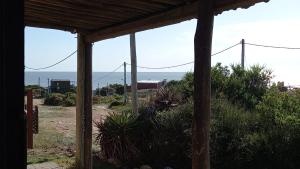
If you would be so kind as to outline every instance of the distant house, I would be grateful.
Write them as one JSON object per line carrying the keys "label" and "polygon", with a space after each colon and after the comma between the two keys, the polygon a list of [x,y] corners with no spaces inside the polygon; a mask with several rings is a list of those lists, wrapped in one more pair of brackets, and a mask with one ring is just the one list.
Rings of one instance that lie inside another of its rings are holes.
{"label": "distant house", "polygon": [[50,89],[51,93],[65,93],[71,91],[71,81],[69,80],[58,79],[55,79],[51,80],[51,82]]}
{"label": "distant house", "polygon": [[155,80],[140,80],[142,81],[138,81],[137,84],[137,88],[138,90],[149,89],[158,89],[166,84],[166,80],[161,81]]}

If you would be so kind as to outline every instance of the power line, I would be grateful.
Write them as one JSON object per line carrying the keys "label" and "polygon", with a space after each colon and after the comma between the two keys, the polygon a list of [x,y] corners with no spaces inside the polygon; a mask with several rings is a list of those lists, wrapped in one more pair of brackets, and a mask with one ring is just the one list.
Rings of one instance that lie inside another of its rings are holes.
{"label": "power line", "polygon": [[40,70],[47,69],[53,67],[66,60],[72,56],[78,51],[76,50],[70,54],[66,57],[59,61],[49,66],[38,68],[34,68],[26,66],[25,67],[25,68],[33,70]]}
{"label": "power line", "polygon": [[[169,66],[161,67],[151,67],[141,66],[137,66],[138,68],[149,69],[165,69],[178,67],[191,64],[195,62],[194,61],[190,61],[192,62],[189,62],[181,64]],[[238,43],[233,45],[222,50],[211,55],[212,56],[214,56],[224,52],[234,47],[235,47],[240,44],[240,42]],[[126,63],[129,65],[132,65],[128,63]]]}
{"label": "power line", "polygon": [[106,74],[96,79],[96,81],[102,80],[103,79],[109,76],[113,73],[120,69],[123,65],[123,62],[122,64],[110,72],[109,72]]}
{"label": "power line", "polygon": [[[151,69],[164,69],[178,67],[190,64],[195,63],[193,62],[189,62],[185,63],[177,65],[162,67],[149,67],[141,66],[137,66],[138,68]],[[126,63],[129,65],[132,65],[128,63]]]}
{"label": "power line", "polygon": [[238,43],[229,47],[222,50],[211,55],[212,56],[214,56],[224,52],[234,47],[236,47],[236,46],[241,44],[241,42],[238,42]]}
{"label": "power line", "polygon": [[263,47],[270,48],[284,49],[299,50],[300,50],[300,48],[295,47],[291,47],[277,46],[265,45],[259,44],[249,43],[245,43],[245,44],[253,46]]}

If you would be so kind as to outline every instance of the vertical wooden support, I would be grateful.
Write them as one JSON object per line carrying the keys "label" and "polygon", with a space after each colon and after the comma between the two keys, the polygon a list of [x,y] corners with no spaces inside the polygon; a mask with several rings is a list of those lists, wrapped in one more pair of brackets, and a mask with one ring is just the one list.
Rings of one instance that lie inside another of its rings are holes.
{"label": "vertical wooden support", "polygon": [[76,120],[76,164],[78,169],[91,169],[92,167],[92,107],[92,44],[85,42],[85,35],[79,33],[77,39],[77,82],[77,89]]}
{"label": "vertical wooden support", "polygon": [[244,68],[245,56],[245,41],[243,38],[241,42],[242,46],[241,57],[241,64],[242,68]]}
{"label": "vertical wooden support", "polygon": [[26,146],[26,128],[24,114],[24,1],[16,0],[0,0],[0,22],[1,20],[0,29],[0,101],[0,134],[1,132],[0,141],[0,169],[26,169]]}
{"label": "vertical wooden support", "polygon": [[198,19],[196,31],[194,39],[194,50],[195,54],[194,73],[194,111],[192,131],[192,169],[210,169],[209,146],[210,115],[211,109],[210,110],[211,96],[211,77],[210,73],[211,69],[211,48],[213,28],[214,15],[213,10],[213,1],[203,1],[199,1],[198,15]]}
{"label": "vertical wooden support", "polygon": [[38,134],[39,130],[39,118],[38,114],[39,116],[39,111],[38,106],[34,106],[33,117],[33,132],[34,134]]}
{"label": "vertical wooden support", "polygon": [[124,104],[128,103],[127,102],[127,88],[126,75],[126,62],[124,62]]}
{"label": "vertical wooden support", "polygon": [[33,147],[33,99],[32,90],[28,90],[27,93],[27,147],[28,149],[32,149]]}
{"label": "vertical wooden support", "polygon": [[138,113],[138,105],[137,88],[137,67],[136,50],[135,33],[131,33],[133,34],[130,34],[130,43],[131,61],[131,85],[132,101],[133,111],[134,113]]}

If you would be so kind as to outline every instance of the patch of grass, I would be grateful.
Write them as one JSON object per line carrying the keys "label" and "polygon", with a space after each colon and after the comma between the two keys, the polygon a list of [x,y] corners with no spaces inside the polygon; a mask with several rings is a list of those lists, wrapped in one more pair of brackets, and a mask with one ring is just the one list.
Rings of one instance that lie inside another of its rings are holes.
{"label": "patch of grass", "polygon": [[68,109],[60,106],[43,106],[43,111],[40,111],[39,114],[40,118],[58,118],[62,117],[65,118],[72,117],[72,114],[68,113],[66,113]]}
{"label": "patch of grass", "polygon": [[132,110],[132,105],[129,103],[125,104],[126,105],[122,104],[117,106],[112,106],[111,108],[112,110],[117,112],[130,111]]}
{"label": "patch of grass", "polygon": [[34,135],[34,148],[37,149],[44,149],[48,150],[52,148],[54,148],[54,149],[67,147],[74,146],[74,138],[66,137],[61,133],[55,132],[56,131],[49,129],[45,129],[47,130],[41,130],[39,133]]}
{"label": "patch of grass", "polygon": [[68,157],[64,157],[66,158],[60,158],[55,160],[56,163],[60,166],[64,168],[70,169],[74,168],[75,164],[75,157],[70,157],[72,158]]}
{"label": "patch of grass", "polygon": [[[109,163],[99,159],[99,158],[94,156],[93,159],[93,169],[116,169],[118,168],[113,165]],[[75,162],[75,158],[70,158],[66,159],[60,159],[56,161],[59,165],[67,169],[76,169]]]}
{"label": "patch of grass", "polygon": [[42,163],[50,161],[60,161],[62,159],[66,159],[70,157],[68,157],[63,155],[55,154],[46,154],[31,152],[33,153],[28,153],[27,156],[27,165],[32,164]]}

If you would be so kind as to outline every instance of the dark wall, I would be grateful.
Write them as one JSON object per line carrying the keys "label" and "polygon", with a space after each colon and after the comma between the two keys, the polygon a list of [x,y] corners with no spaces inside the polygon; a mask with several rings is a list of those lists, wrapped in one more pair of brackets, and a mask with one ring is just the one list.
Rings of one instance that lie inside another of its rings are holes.
{"label": "dark wall", "polygon": [[24,113],[23,104],[24,106],[24,59],[24,24],[23,17],[24,5],[22,0],[1,0],[0,5],[0,46],[0,111],[0,169],[26,169],[26,149]]}
{"label": "dark wall", "polygon": [[71,88],[70,81],[59,81],[51,80],[51,92],[54,93],[64,93],[69,92]]}

